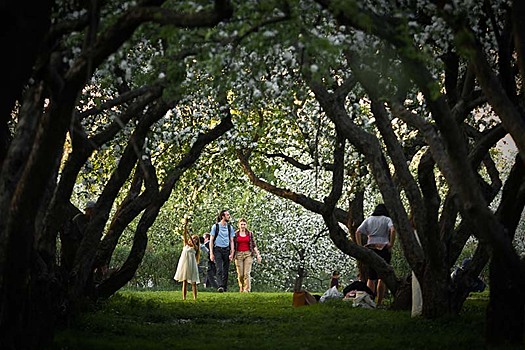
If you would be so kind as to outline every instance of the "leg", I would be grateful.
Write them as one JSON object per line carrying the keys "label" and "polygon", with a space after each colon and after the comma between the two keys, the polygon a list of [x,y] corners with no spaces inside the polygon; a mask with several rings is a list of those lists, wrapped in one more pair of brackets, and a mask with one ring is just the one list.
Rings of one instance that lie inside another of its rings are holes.
{"label": "leg", "polygon": [[224,254],[223,263],[224,263],[223,270],[224,273],[223,278],[223,285],[224,291],[227,291],[229,272],[230,263],[229,256],[230,253],[229,248],[225,250],[223,254]]}
{"label": "leg", "polygon": [[187,282],[185,279],[182,283],[182,290],[183,300],[186,300],[187,290]]}
{"label": "leg", "polygon": [[253,258],[250,251],[248,253],[244,261],[244,292],[250,292],[251,290],[251,270],[253,262]]}
{"label": "leg", "polygon": [[376,294],[377,296],[376,284],[376,280],[370,279],[368,279],[367,282],[367,286],[371,289],[375,296]]}
{"label": "leg", "polygon": [[192,282],[192,287],[193,299],[196,300],[197,300],[197,286],[196,282]]}
{"label": "leg", "polygon": [[235,255],[235,263],[239,288],[239,292],[242,292],[243,290],[243,267],[242,256],[241,252],[236,252]]}
{"label": "leg", "polygon": [[386,286],[384,282],[380,279],[379,279],[377,283],[377,294],[378,298],[377,305],[381,305],[383,300],[386,288]]}
{"label": "leg", "polygon": [[[377,286],[377,292],[378,300],[377,305],[381,305],[384,298],[384,297],[387,287],[384,281],[376,274],[378,279]],[[389,265],[391,261],[391,250],[387,248],[383,249],[375,252],[379,255],[379,256],[383,258]]]}
{"label": "leg", "polygon": [[224,277],[225,273],[224,268],[225,264],[223,260],[224,260],[224,256],[221,248],[217,247],[216,249],[215,247],[215,262],[217,274],[217,279],[218,289],[223,288],[224,290]]}
{"label": "leg", "polygon": [[[374,293],[377,298],[377,305],[381,305],[384,297],[385,291],[386,286],[383,281],[381,281],[380,277],[374,269],[370,267],[368,272],[369,274],[369,279],[367,285]],[[381,250],[373,249],[371,250],[373,251],[382,258],[389,264],[391,259],[391,254],[389,250],[385,248]]]}
{"label": "leg", "polygon": [[371,290],[374,294],[374,296],[377,296],[377,292],[376,288],[377,284],[377,279],[378,279],[376,271],[371,267],[369,266],[367,266],[367,273],[368,277],[367,281],[367,285]]}

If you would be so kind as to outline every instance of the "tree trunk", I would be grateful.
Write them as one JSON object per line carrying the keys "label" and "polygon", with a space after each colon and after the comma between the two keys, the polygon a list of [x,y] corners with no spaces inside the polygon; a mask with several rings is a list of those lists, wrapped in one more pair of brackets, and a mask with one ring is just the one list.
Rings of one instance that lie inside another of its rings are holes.
{"label": "tree trunk", "polygon": [[389,309],[396,310],[410,310],[412,303],[412,287],[411,280],[412,276],[408,274],[408,276],[401,280],[398,286],[398,288],[395,294],[394,299]]}
{"label": "tree trunk", "polygon": [[[364,205],[364,190],[357,190],[354,194],[354,200],[350,204],[348,213],[349,219],[347,224],[350,234],[352,241],[356,242],[356,237],[355,237],[357,229],[364,219],[364,213],[363,209]],[[358,276],[358,280],[366,282],[368,279],[368,270],[362,262],[358,260],[357,262]],[[362,235],[362,242],[366,242],[367,237],[364,235]]]}
{"label": "tree trunk", "polygon": [[426,318],[433,319],[445,316],[451,314],[449,299],[450,297],[448,279],[448,269],[441,268],[441,269],[435,267],[431,268],[427,265],[425,269],[423,278],[420,282],[423,299],[422,315]]}
{"label": "tree trunk", "polygon": [[490,264],[490,296],[486,320],[486,341],[488,345],[522,345],[524,342],[525,330],[525,292],[517,283],[513,282],[512,269],[509,269],[501,258],[496,253],[492,258]]}
{"label": "tree trunk", "polygon": [[299,250],[299,262],[297,270],[297,273],[294,285],[294,292],[298,292],[302,290],[303,281],[306,274],[304,267],[304,249]]}

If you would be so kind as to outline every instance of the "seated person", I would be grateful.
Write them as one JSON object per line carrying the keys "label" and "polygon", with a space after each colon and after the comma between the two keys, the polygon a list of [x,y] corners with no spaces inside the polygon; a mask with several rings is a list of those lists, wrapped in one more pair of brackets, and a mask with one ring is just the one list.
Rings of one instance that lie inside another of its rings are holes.
{"label": "seated person", "polygon": [[[469,281],[468,282],[469,291],[472,292],[481,292],[485,290],[486,286],[485,282],[478,276],[478,277]],[[465,270],[471,262],[471,259],[467,258],[463,260],[462,265],[458,267],[452,272],[451,277],[453,281],[457,274],[460,270]]]}
{"label": "seated person", "polygon": [[335,286],[337,290],[340,290],[340,286],[339,282],[340,274],[337,270],[334,270],[332,273],[330,281],[330,287],[328,288],[331,288]]}

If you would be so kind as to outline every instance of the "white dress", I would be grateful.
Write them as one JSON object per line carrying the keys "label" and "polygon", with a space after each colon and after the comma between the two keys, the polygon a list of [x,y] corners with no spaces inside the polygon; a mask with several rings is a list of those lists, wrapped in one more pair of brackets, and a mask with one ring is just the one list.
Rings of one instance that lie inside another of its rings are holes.
{"label": "white dress", "polygon": [[179,259],[174,279],[181,282],[183,281],[187,281],[190,283],[195,283],[199,284],[200,282],[198,267],[196,259],[196,252],[194,248],[188,245],[184,245],[181,255]]}

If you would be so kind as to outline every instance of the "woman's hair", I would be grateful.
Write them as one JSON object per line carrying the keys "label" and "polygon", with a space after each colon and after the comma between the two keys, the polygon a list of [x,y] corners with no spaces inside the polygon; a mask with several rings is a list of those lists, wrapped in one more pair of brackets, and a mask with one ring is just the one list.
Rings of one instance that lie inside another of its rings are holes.
{"label": "woman's hair", "polygon": [[389,213],[385,205],[386,204],[381,203],[379,204],[378,204],[371,215],[374,216],[385,216],[390,217]]}
{"label": "woman's hair", "polygon": [[247,224],[247,220],[244,218],[240,218],[238,222],[240,223],[243,222]]}

